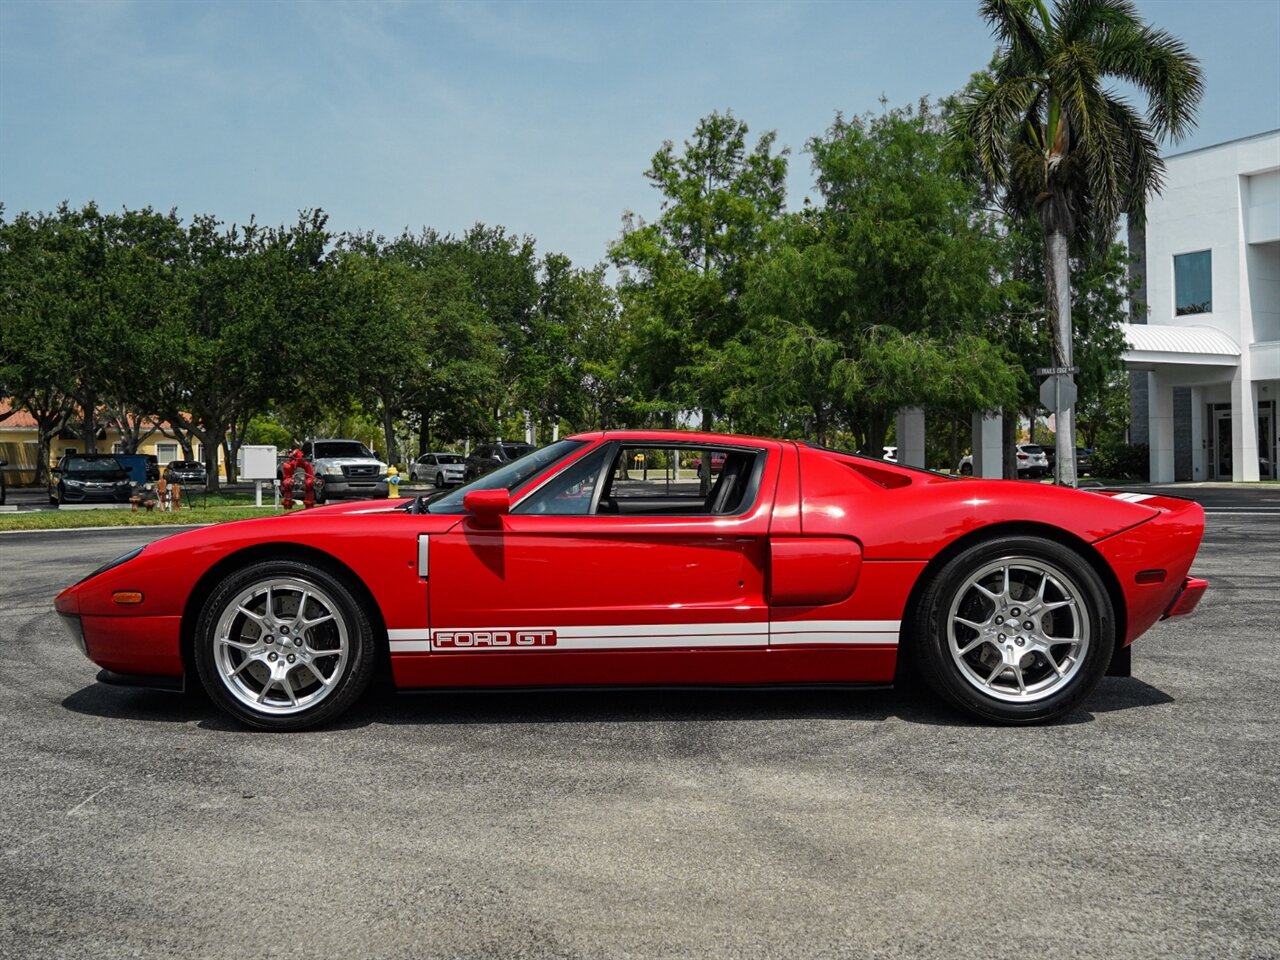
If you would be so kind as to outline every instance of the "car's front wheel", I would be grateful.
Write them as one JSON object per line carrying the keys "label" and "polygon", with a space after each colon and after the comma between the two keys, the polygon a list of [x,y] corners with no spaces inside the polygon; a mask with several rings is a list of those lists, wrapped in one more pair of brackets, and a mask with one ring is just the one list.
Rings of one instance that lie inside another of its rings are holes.
{"label": "car's front wheel", "polygon": [[981,719],[1012,724],[1042,722],[1063,716],[1089,695],[1104,675],[1115,644],[1115,616],[1109,596],[1096,571],[1077,552],[1057,542],[1030,536],[1004,536],[971,546],[947,562],[934,576],[921,596],[912,651],[923,676],[933,689],[962,710]]}
{"label": "car's front wheel", "polygon": [[269,730],[299,730],[330,720],[350,706],[366,688],[373,673],[375,652],[371,622],[350,590],[340,579],[318,566],[295,560],[273,560],[253,564],[228,576],[213,592],[201,610],[195,640],[195,662],[202,684],[218,707],[248,725]]}
{"label": "car's front wheel", "polygon": [[445,486],[445,479],[443,473],[438,471],[435,476],[434,485],[437,489],[443,489]]}

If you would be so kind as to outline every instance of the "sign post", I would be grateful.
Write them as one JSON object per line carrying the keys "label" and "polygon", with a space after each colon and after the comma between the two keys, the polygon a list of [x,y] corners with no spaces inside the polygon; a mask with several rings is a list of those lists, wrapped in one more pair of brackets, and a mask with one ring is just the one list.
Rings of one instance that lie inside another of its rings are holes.
{"label": "sign post", "polygon": [[[1040,386],[1039,397],[1043,406],[1055,412],[1055,429],[1060,429],[1063,412],[1073,407],[1076,402],[1078,394],[1073,375],[1080,371],[1077,365],[1067,367],[1049,367],[1036,369],[1035,374],[1047,377]],[[1061,456],[1055,460],[1055,482],[1061,483]]]}
{"label": "sign post", "polygon": [[246,445],[241,448],[243,467],[241,473],[242,479],[251,479],[255,481],[256,497],[256,507],[262,507],[262,486],[264,480],[275,481],[277,450],[276,445]]}

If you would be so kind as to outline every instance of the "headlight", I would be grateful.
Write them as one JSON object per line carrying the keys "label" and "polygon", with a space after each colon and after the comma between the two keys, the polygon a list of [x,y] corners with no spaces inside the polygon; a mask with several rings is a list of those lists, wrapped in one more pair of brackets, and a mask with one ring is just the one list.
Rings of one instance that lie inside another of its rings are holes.
{"label": "headlight", "polygon": [[85,485],[85,481],[72,478],[68,478],[64,477],[63,480],[64,485],[74,487],[80,487]]}
{"label": "headlight", "polygon": [[96,569],[86,576],[81,579],[78,583],[82,583],[135,558],[141,554],[145,548],[145,544],[143,547],[139,547],[110,561]]}
{"label": "headlight", "polygon": [[343,472],[341,466],[330,464],[325,467],[322,474],[329,476],[342,476]]}

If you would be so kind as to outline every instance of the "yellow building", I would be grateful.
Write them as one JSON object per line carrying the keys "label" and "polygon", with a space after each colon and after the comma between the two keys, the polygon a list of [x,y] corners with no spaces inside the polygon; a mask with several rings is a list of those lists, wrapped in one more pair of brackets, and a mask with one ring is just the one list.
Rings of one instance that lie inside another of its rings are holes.
{"label": "yellow building", "polygon": [[[34,483],[38,453],[38,428],[35,419],[25,410],[13,410],[9,399],[0,401],[0,460],[6,460],[8,465],[3,467],[6,483],[12,486],[30,485]],[[148,419],[144,421],[144,430],[136,453],[154,455],[161,465],[184,457],[181,445],[162,431],[168,424]],[[84,452],[85,446],[78,431],[64,430],[50,440],[48,465],[52,467],[63,454]],[[122,452],[124,448],[120,431],[114,426],[100,420],[95,449],[100,453]],[[196,442],[193,451],[197,459],[203,459],[203,445]],[[226,476],[220,448],[218,453],[219,475]]]}

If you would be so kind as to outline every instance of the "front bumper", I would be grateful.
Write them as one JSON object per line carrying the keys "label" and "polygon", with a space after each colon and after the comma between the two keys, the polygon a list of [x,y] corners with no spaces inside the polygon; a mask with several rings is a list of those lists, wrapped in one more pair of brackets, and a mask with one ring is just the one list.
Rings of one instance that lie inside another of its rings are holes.
{"label": "front bumper", "polygon": [[68,632],[82,653],[97,665],[118,674],[160,677],[182,677],[184,670],[180,649],[181,616],[98,615],[82,613],[76,585],[55,597],[54,606]]}
{"label": "front bumper", "polygon": [[385,478],[379,479],[354,479],[338,477],[331,478],[326,476],[323,481],[323,490],[325,497],[342,498],[350,497],[365,498],[388,497],[388,484]]}
{"label": "front bumper", "polygon": [[96,488],[74,487],[64,485],[61,489],[61,502],[68,503],[128,503],[132,494],[132,486],[126,487]]}

